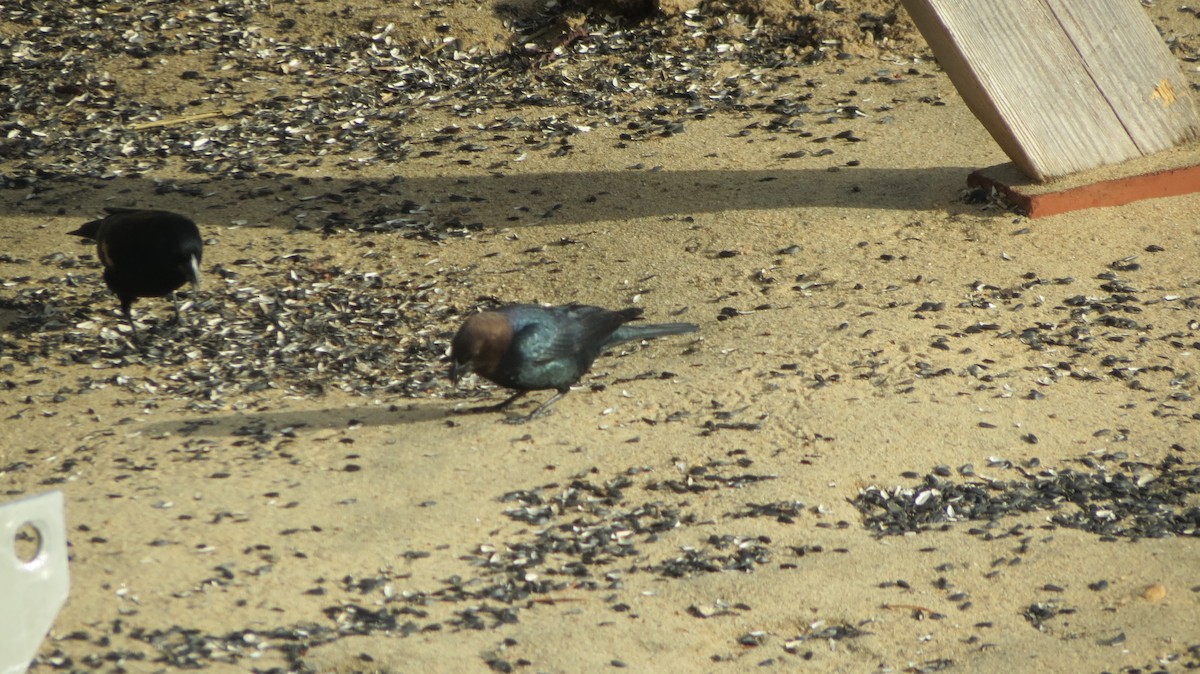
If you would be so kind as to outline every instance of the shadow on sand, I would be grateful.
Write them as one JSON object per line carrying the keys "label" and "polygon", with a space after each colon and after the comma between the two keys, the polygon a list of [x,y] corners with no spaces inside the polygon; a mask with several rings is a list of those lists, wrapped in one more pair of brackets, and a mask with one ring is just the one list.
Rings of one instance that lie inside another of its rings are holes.
{"label": "shadow on sand", "polygon": [[104,180],[41,175],[37,180],[9,179],[9,189],[0,190],[0,209],[18,216],[47,215],[92,218],[106,206],[161,208],[188,214],[201,223],[228,224],[245,220],[247,225],[291,229],[302,223],[308,227],[369,227],[390,221],[426,221],[480,227],[567,224],[761,210],[827,207],[908,210],[962,210],[968,208],[958,200],[970,167],[908,168],[837,167],[833,168],[675,171],[646,169],[489,174],[462,176],[404,178],[402,164],[395,178],[319,178],[280,174],[276,177],[179,179],[171,181],[139,177]]}
{"label": "shadow on sand", "polygon": [[457,404],[444,401],[423,400],[387,406],[379,405],[315,409],[236,413],[152,422],[141,427],[144,432],[150,434],[172,433],[192,437],[275,435],[292,429],[304,431],[345,429],[361,426],[390,426],[441,420],[451,421],[461,415],[455,412]]}

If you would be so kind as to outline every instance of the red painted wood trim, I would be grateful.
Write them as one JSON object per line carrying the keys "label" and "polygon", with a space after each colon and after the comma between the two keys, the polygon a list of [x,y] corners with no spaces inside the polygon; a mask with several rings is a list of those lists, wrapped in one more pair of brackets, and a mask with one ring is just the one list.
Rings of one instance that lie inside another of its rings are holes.
{"label": "red painted wood trim", "polygon": [[1038,185],[1035,190],[1027,186],[1010,186],[979,171],[972,172],[966,181],[970,187],[995,188],[1006,196],[1010,202],[1025,211],[1030,218],[1038,218],[1083,209],[1124,205],[1135,201],[1200,192],[1200,165],[1173,168],[1153,173],[1104,181],[1058,191],[1047,191],[1047,185]]}

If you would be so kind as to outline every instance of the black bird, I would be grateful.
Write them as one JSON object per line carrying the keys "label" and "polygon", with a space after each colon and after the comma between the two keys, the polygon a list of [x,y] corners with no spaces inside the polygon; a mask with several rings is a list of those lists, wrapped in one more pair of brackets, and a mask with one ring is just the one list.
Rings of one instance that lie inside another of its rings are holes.
{"label": "black bird", "polygon": [[199,287],[199,267],[202,256],[202,240],[196,224],[187,217],[167,211],[118,208],[106,208],[108,216],[87,223],[68,234],[94,239],[97,243],[97,254],[104,268],[103,277],[108,288],[118,296],[122,311],[129,323],[133,325],[131,306],[135,299],[141,297],[165,297],[189,281],[195,289]]}
{"label": "black bird", "polygon": [[456,385],[463,372],[469,370],[497,384],[517,390],[515,394],[497,405],[475,408],[470,411],[499,411],[532,390],[556,389],[557,393],[533,411],[525,420],[534,418],[567,393],[605,350],[622,342],[695,332],[700,326],[689,323],[671,323],[634,326],[626,323],[640,318],[643,312],[641,308],[629,308],[618,311],[574,303],[560,306],[514,305],[476,314],[467,319],[451,342],[451,381]]}

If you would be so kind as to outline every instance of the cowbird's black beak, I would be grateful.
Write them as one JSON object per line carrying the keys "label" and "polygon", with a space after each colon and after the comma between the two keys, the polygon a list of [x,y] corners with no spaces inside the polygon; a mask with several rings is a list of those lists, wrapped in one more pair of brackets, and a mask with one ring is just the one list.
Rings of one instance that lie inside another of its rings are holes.
{"label": "cowbird's black beak", "polygon": [[194,292],[200,289],[200,277],[199,262],[195,256],[191,256],[187,262],[181,266],[180,270],[191,285]]}

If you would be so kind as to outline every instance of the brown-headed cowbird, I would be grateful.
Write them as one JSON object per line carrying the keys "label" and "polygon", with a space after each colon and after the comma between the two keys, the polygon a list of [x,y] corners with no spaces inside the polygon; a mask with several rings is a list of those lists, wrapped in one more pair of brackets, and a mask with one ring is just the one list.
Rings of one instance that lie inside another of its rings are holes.
{"label": "brown-headed cowbird", "polygon": [[163,297],[171,294],[187,282],[199,287],[199,267],[202,256],[202,240],[196,224],[187,217],[167,211],[118,208],[105,208],[109,215],[101,219],[91,221],[68,234],[94,239],[97,243],[97,254],[104,268],[103,277],[108,288],[118,296],[122,311],[129,323],[133,325],[131,306],[135,299],[141,297]]}
{"label": "brown-headed cowbird", "polygon": [[556,389],[557,393],[533,411],[525,420],[534,418],[567,393],[605,350],[621,342],[694,332],[700,327],[690,323],[674,323],[643,325],[626,325],[630,321],[639,319],[643,312],[641,308],[629,308],[617,311],[574,303],[560,306],[514,305],[476,314],[467,319],[451,342],[451,381],[456,384],[462,373],[469,370],[497,384],[517,390],[515,394],[497,405],[475,408],[470,411],[494,411],[502,409],[532,390]]}

